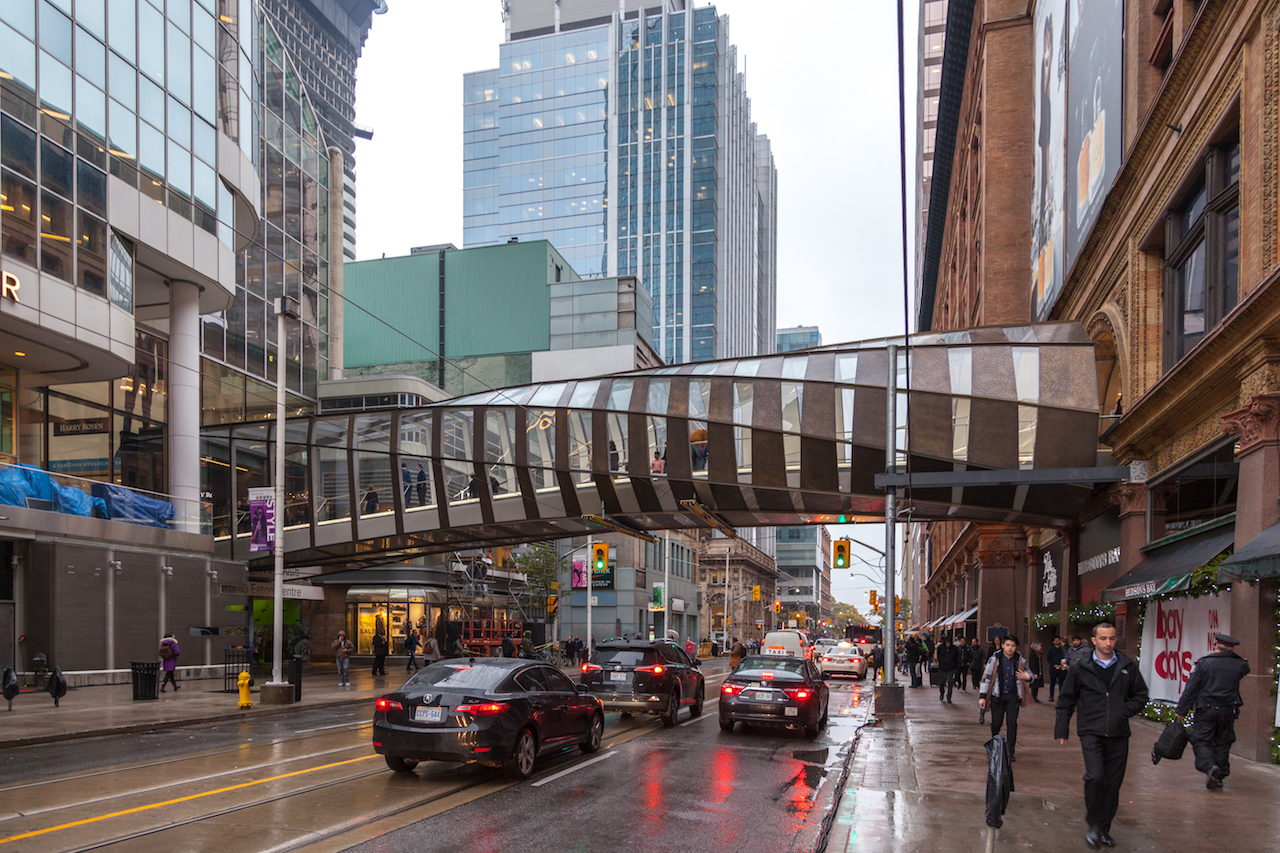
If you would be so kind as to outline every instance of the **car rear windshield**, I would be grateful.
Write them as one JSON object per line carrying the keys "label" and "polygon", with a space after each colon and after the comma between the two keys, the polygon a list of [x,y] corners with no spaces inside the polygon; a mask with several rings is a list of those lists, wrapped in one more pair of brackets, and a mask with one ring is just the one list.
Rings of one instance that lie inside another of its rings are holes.
{"label": "car rear windshield", "polygon": [[601,666],[611,666],[634,667],[646,664],[646,656],[651,656],[655,653],[650,649],[603,648],[598,648],[592,658],[593,662]]}
{"label": "car rear windshield", "polygon": [[472,665],[464,661],[449,661],[431,664],[419,671],[406,683],[405,687],[425,687],[474,689],[479,690],[495,690],[510,673],[510,668],[480,664]]}
{"label": "car rear windshield", "polygon": [[805,664],[804,660],[762,656],[755,656],[744,659],[737,669],[733,671],[733,676],[757,678],[767,677],[782,680],[803,680],[805,676]]}

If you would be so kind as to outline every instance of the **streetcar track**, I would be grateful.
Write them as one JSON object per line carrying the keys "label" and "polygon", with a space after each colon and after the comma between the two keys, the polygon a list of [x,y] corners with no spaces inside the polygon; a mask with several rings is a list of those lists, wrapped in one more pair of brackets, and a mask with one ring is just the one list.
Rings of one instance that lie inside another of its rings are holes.
{"label": "streetcar track", "polygon": [[[98,770],[75,774],[60,776],[0,787],[0,794],[19,790],[135,770],[161,766],[264,748],[335,734],[334,730],[276,738],[259,742],[246,742],[230,748],[214,750],[125,765],[118,765]],[[352,722],[343,726],[354,730],[373,727],[372,720]]]}

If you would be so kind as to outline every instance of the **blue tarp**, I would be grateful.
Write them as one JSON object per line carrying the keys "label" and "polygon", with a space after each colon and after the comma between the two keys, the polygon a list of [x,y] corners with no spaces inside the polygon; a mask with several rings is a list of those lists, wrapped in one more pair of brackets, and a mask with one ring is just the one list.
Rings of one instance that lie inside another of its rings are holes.
{"label": "blue tarp", "polygon": [[0,467],[0,505],[28,507],[28,499],[46,502],[46,506],[57,512],[85,517],[106,518],[157,527],[169,528],[175,513],[172,503],[143,495],[123,487],[107,483],[93,483],[92,497],[77,487],[60,485],[43,469],[24,464]]}
{"label": "blue tarp", "polygon": [[169,528],[176,512],[172,503],[144,495],[121,486],[108,483],[97,482],[92,485],[93,496],[104,501],[108,518],[163,528]]}

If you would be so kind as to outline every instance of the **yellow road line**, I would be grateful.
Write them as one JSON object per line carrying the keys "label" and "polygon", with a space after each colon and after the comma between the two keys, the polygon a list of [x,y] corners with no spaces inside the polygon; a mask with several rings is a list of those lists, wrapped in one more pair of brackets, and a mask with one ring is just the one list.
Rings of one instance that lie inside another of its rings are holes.
{"label": "yellow road line", "polygon": [[209,791],[84,819],[44,829],[29,832],[0,839],[0,844],[39,836],[104,820],[168,806],[266,783],[363,761],[379,757],[375,754],[296,771],[254,781],[242,783]]}

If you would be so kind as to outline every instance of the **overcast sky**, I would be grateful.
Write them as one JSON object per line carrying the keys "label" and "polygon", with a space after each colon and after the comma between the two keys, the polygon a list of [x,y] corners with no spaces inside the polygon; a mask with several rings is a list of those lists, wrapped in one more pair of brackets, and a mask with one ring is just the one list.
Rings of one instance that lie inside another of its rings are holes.
{"label": "overcast sky", "polygon": [[[896,4],[893,0],[809,0],[795,7],[768,0],[719,0],[717,10],[730,16],[729,39],[737,46],[758,130],[771,138],[778,174],[778,325],[819,325],[825,344],[902,334],[904,326],[899,169]],[[358,68],[357,122],[376,131],[372,141],[359,141],[357,152],[357,251],[360,259],[407,254],[412,246],[449,242],[462,246],[462,74],[496,66],[504,30],[497,0],[389,0],[390,12],[375,19]],[[908,169],[914,161],[915,56],[918,1],[906,0]],[[870,581],[844,572],[833,579],[835,597],[866,610]],[[884,549],[883,526],[866,526],[845,533]],[[855,552],[876,563],[880,556],[855,545]],[[880,573],[855,562],[856,571],[879,577]]]}

